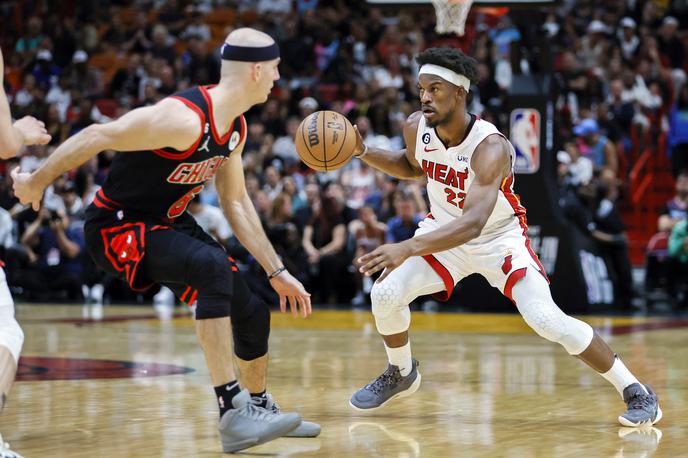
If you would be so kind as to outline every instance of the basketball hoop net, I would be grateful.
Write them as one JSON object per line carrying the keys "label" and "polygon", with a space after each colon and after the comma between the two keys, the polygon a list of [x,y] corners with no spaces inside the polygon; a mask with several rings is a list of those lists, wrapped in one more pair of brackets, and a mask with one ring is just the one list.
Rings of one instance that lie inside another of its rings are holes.
{"label": "basketball hoop net", "polygon": [[460,36],[464,36],[464,29],[466,20],[473,0],[432,0],[436,13],[436,23],[435,32],[442,34],[455,33]]}

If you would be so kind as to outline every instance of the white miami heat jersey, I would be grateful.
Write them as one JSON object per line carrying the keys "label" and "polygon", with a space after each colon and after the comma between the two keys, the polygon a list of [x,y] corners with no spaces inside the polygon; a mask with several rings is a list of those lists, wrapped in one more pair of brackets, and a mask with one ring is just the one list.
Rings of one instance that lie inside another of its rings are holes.
{"label": "white miami heat jersey", "polygon": [[[461,217],[466,196],[475,177],[475,173],[471,166],[472,155],[477,147],[487,136],[500,133],[494,125],[471,114],[468,134],[459,145],[447,149],[439,138],[434,128],[426,126],[425,118],[421,115],[418,127],[416,141],[415,158],[422,168],[427,178],[427,189],[432,217],[442,225]],[[510,142],[512,171],[502,184],[495,207],[479,237],[469,243],[483,243],[486,238],[514,229],[525,230],[525,210],[520,204],[519,198],[513,191],[513,165],[515,154]]]}

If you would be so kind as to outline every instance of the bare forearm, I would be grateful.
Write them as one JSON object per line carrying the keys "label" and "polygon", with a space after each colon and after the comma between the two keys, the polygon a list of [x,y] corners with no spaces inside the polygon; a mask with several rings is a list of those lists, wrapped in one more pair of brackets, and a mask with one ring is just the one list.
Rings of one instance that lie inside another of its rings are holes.
{"label": "bare forearm", "polygon": [[361,159],[369,165],[390,175],[402,179],[419,179],[423,174],[419,174],[409,162],[404,151],[389,151],[376,148],[368,148],[367,152]]}
{"label": "bare forearm", "polygon": [[92,125],[66,140],[63,144],[58,147],[35,172],[33,172],[32,177],[36,182],[45,187],[65,172],[76,168],[86,162],[100,152],[99,146],[95,143],[95,130],[100,126],[96,125]]}
{"label": "bare forearm", "polygon": [[59,249],[70,259],[74,259],[79,255],[80,251],[79,245],[73,242],[68,238],[63,230],[58,229],[55,231]]}
{"label": "bare forearm", "polygon": [[262,227],[260,220],[250,199],[246,196],[243,200],[228,203],[224,210],[227,217],[237,238],[241,243],[256,259],[267,273],[271,273],[283,265],[266,235]]}
{"label": "bare forearm", "polygon": [[24,245],[28,246],[32,246],[36,244],[38,240],[38,231],[41,226],[41,222],[40,219],[37,219],[29,225],[22,236],[20,242]]}
{"label": "bare forearm", "polygon": [[4,89],[0,85],[0,159],[7,159],[15,156],[24,143],[24,139],[20,132],[12,125],[10,109]]}
{"label": "bare forearm", "polygon": [[410,256],[423,256],[443,251],[457,247],[475,238],[480,234],[482,226],[478,223],[471,220],[462,218],[454,222],[447,224],[429,233],[409,239],[401,243],[406,245],[410,252]]}

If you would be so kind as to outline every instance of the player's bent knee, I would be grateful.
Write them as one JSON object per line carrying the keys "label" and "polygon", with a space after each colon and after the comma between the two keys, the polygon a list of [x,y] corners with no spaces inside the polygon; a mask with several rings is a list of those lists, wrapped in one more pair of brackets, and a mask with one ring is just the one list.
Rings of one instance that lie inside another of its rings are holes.
{"label": "player's bent knee", "polygon": [[389,277],[380,283],[375,283],[371,291],[372,311],[375,319],[378,332],[383,335],[394,335],[408,330],[410,323],[410,312],[408,307],[403,298],[403,293],[401,285],[394,279]]}
{"label": "player's bent knee", "polygon": [[198,299],[196,313],[196,319],[210,319],[230,316],[233,288],[231,265],[226,255],[221,249],[209,246],[208,249],[200,250],[191,254],[188,260],[188,279],[190,284],[198,290]]}
{"label": "player's bent knee", "polygon": [[266,354],[268,350],[268,344],[270,329],[270,319],[271,317],[269,308],[263,300],[252,294],[245,303],[233,303],[231,318],[234,344],[234,351],[237,357],[243,360],[249,361],[260,357]]}
{"label": "player's bent knee", "polygon": [[528,313],[523,313],[524,320],[538,335],[550,341],[561,344],[569,354],[576,355],[582,353],[588,346],[592,340],[593,334],[592,328],[586,323],[566,315],[552,302],[539,302],[535,301],[528,305]]}
{"label": "player's bent knee", "polygon": [[406,308],[407,304],[403,302],[402,286],[399,282],[392,278],[388,278],[380,283],[374,283],[370,294],[373,314],[377,317],[384,317],[396,311]]}
{"label": "player's bent knee", "polygon": [[7,348],[14,359],[16,364],[18,361],[19,357],[24,340],[24,333],[13,315],[13,309],[5,306],[0,306],[0,346]]}

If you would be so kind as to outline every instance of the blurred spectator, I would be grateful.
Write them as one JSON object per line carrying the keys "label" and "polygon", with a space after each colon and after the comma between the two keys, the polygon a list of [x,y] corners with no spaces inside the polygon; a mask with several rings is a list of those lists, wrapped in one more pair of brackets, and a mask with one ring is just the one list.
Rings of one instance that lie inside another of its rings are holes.
{"label": "blurred spectator", "polygon": [[675,285],[683,290],[683,296],[681,305],[685,307],[688,303],[688,295],[684,289],[687,283],[686,279],[688,276],[688,220],[684,219],[673,227],[668,244],[668,252],[670,257],[675,261],[674,266],[677,271],[674,278],[679,279],[680,285]]}
{"label": "blurred spectator", "polygon": [[419,223],[425,217],[415,211],[414,199],[408,192],[398,191],[395,195],[394,202],[395,216],[388,221],[386,239],[387,243],[397,243],[412,238]]}
{"label": "blurred spectator", "polygon": [[662,232],[670,232],[676,224],[686,219],[688,215],[688,170],[684,169],[677,174],[675,185],[676,193],[674,197],[667,202],[658,220],[658,230]]}
{"label": "blurred spectator", "polygon": [[189,204],[187,210],[194,218],[201,228],[213,237],[221,245],[226,246],[229,239],[233,234],[230,226],[221,209],[215,206],[202,203],[199,195],[196,195]]}
{"label": "blurred spectator", "polygon": [[632,102],[624,98],[624,85],[622,80],[617,78],[609,82],[609,95],[607,101],[609,105],[609,112],[611,116],[618,124],[622,131],[624,136],[627,137],[630,133],[632,121],[635,113],[635,109]]}
{"label": "blurred spectator", "polygon": [[282,159],[286,163],[297,163],[299,160],[294,141],[296,135],[301,121],[297,117],[293,116],[287,119],[286,126],[286,135],[279,136],[275,141],[273,145],[273,153]]}
{"label": "blurred spectator", "polygon": [[184,75],[192,85],[207,84],[211,81],[218,81],[220,73],[220,67],[219,63],[212,55],[208,54],[206,45],[199,37],[191,35],[187,39],[187,50],[182,57],[183,68]]}
{"label": "blurred spectator", "polygon": [[25,64],[32,59],[36,51],[42,44],[46,38],[42,33],[42,21],[39,17],[33,16],[28,19],[27,26],[27,33],[16,41],[15,51],[19,54]]}
{"label": "blurred spectator", "polygon": [[294,217],[291,198],[289,194],[282,192],[275,197],[272,203],[272,208],[269,216],[267,220],[266,232],[277,252],[280,257],[290,271],[295,273],[299,279],[307,280],[308,265],[302,244],[300,231],[294,221]]}
{"label": "blurred spectator", "polygon": [[[171,34],[178,36],[184,28],[186,24],[186,19],[181,9],[177,0],[166,0],[166,1],[159,3],[160,9],[157,18],[158,22],[162,23]],[[216,81],[216,79],[211,79],[210,81]]]}
{"label": "blurred spectator", "polygon": [[354,294],[351,284],[354,277],[349,270],[351,263],[351,256],[347,255],[347,224],[341,207],[334,198],[322,196],[319,208],[315,211],[311,220],[304,229],[302,241],[302,245],[307,255],[309,267],[311,291],[321,303],[329,303],[333,295],[337,303],[343,304],[348,302]]}
{"label": "blurred spectator", "polygon": [[20,108],[20,109],[29,105],[33,102],[36,86],[36,77],[32,74],[25,74],[22,87],[16,93],[13,99],[13,105]]}
{"label": "blurred spectator", "polygon": [[28,227],[20,240],[26,251],[8,253],[8,265],[12,273],[8,281],[12,286],[22,288],[29,298],[52,298],[62,296],[64,300],[79,301],[83,299],[82,291],[83,271],[81,256],[84,246],[83,225],[71,224],[63,210],[49,210],[44,206],[38,213],[38,217]]}
{"label": "blurred spectator", "polygon": [[[357,259],[385,243],[387,227],[384,223],[378,221],[374,210],[368,206],[364,206],[359,209],[359,219],[351,222],[349,229],[354,238],[355,242],[354,265],[359,266]],[[357,293],[351,302],[355,305],[361,305],[365,303],[372,287],[372,278],[361,275],[357,269],[356,276],[358,284]]]}
{"label": "blurred spectator", "polygon": [[586,185],[592,180],[593,174],[593,164],[590,159],[581,155],[578,147],[575,141],[566,141],[564,145],[565,150],[557,152],[557,160],[566,167],[563,172],[566,177],[567,183],[575,187],[582,185]]}
{"label": "blurred spectator", "polygon": [[67,111],[71,103],[71,91],[70,78],[66,73],[59,76],[58,84],[52,87],[48,92],[45,99],[46,103],[55,105],[57,110],[60,122],[65,122]]}
{"label": "blurred spectator", "polygon": [[204,21],[204,15],[199,9],[194,9],[191,14],[191,22],[186,27],[181,35],[181,38],[185,39],[191,36],[195,36],[204,42],[208,42],[211,38],[211,31],[209,26]]}
{"label": "blurred spectator", "polygon": [[109,26],[101,36],[100,40],[106,50],[115,52],[125,45],[129,37],[129,33],[121,18],[121,14],[118,8],[111,8],[111,13],[109,17]]}
{"label": "blurred spectator", "polygon": [[671,16],[667,16],[662,21],[657,38],[659,46],[659,50],[663,57],[667,58],[672,69],[683,69],[685,56],[685,52],[683,44],[678,35],[678,29],[679,23],[677,19]]}
{"label": "blurred spectator", "polygon": [[320,188],[318,184],[314,183],[310,183],[304,186],[304,193],[306,197],[305,205],[296,211],[295,218],[297,224],[302,231],[312,220],[314,215],[314,213],[319,212],[321,204],[320,193]]}
{"label": "blurred spectator", "polygon": [[623,57],[627,61],[631,61],[634,57],[640,43],[640,40],[636,34],[636,22],[630,17],[624,17],[620,22],[620,27],[617,31],[617,36]]}
{"label": "blurred spectator", "polygon": [[119,99],[120,103],[126,106],[130,106],[132,101],[138,97],[139,84],[143,75],[142,64],[142,56],[139,54],[129,54],[126,68],[120,69],[115,73],[110,86],[110,92],[113,98]]}
{"label": "blurred spectator", "polygon": [[684,85],[679,94],[676,102],[671,111],[668,136],[668,145],[672,159],[672,163],[673,171],[675,175],[681,170],[688,169],[688,85]]}
{"label": "blurred spectator", "polygon": [[613,143],[609,141],[606,136],[600,135],[599,125],[596,120],[588,118],[581,121],[573,130],[574,134],[578,137],[578,146],[582,154],[590,158],[595,168],[600,169],[607,168],[616,174],[618,170],[617,153]]}
{"label": "blurred spectator", "polygon": [[611,277],[615,292],[615,303],[621,308],[630,308],[633,295],[633,284],[630,261],[628,253],[628,241],[623,221],[617,205],[619,194],[619,184],[615,174],[610,169],[606,169],[601,172],[598,184],[598,202],[589,228],[593,237],[597,242]]}
{"label": "blurred spectator", "polygon": [[173,65],[176,58],[176,53],[171,44],[174,40],[169,35],[165,26],[159,24],[153,27],[152,36],[152,44],[148,50],[154,58],[165,60],[168,65]]}
{"label": "blurred spectator", "polygon": [[80,49],[75,52],[72,58],[72,67],[69,72],[70,85],[73,87],[79,87],[85,97],[98,97],[103,95],[104,87],[102,76],[99,70],[89,65],[89,57],[86,51]]}
{"label": "blurred spectator", "polygon": [[312,97],[305,97],[299,102],[299,106],[301,119],[305,118],[309,115],[316,111],[319,107],[317,100]]}
{"label": "blurred spectator", "polygon": [[45,91],[47,91],[55,85],[57,84],[58,77],[60,73],[60,69],[53,62],[52,53],[46,49],[40,49],[37,53],[36,58],[37,62],[33,69],[32,73],[36,80],[36,84]]}
{"label": "blurred spectator", "polygon": [[277,195],[281,193],[282,191],[281,177],[279,172],[276,167],[272,166],[267,166],[264,171],[264,179],[265,183],[263,187],[263,191],[267,194],[270,200],[274,199]]}
{"label": "blurred spectator", "polygon": [[341,183],[346,188],[347,201],[347,205],[354,209],[358,209],[363,206],[374,190],[378,188],[378,182],[376,170],[372,168],[363,161],[357,161],[355,166],[343,172],[341,179]]}
{"label": "blurred spectator", "polygon": [[178,91],[177,85],[173,68],[170,66],[165,66],[160,69],[160,76],[159,85],[156,90],[159,95],[163,96],[167,96],[172,94]]}

